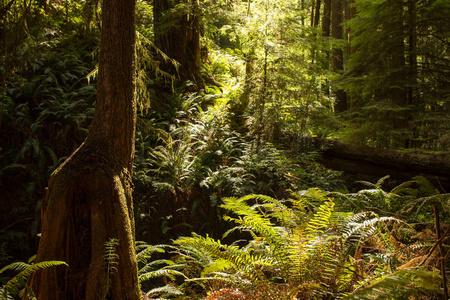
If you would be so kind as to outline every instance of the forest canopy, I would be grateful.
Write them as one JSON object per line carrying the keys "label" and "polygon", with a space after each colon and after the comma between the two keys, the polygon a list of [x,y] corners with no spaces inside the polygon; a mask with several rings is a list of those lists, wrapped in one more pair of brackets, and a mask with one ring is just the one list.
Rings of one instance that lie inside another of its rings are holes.
{"label": "forest canopy", "polygon": [[[64,165],[79,164],[72,154],[78,149],[100,149],[96,163],[79,169],[104,171],[120,178],[130,230],[127,243],[138,241],[132,251],[124,253],[124,239],[112,230],[96,241],[87,218],[77,224],[91,237],[78,244],[96,242],[98,265],[107,264],[99,299],[118,299],[110,284],[122,276],[119,264],[126,255],[137,267],[135,298],[138,289],[150,299],[433,299],[447,298],[449,216],[450,116],[450,1],[442,0],[136,0],[136,8],[127,13],[132,33],[117,35],[118,44],[125,41],[132,53],[102,40],[111,30],[123,29],[123,18],[107,12],[115,5],[126,5],[126,0],[2,0],[0,6],[0,299],[43,299],[28,278],[53,270],[67,274],[76,261],[69,261],[74,255],[34,261],[42,236],[53,179]],[[110,91],[125,106],[118,112],[101,105]],[[65,209],[85,218],[82,205]],[[103,133],[108,124],[122,126],[126,129]],[[88,185],[101,175],[80,175]],[[101,58],[105,49],[115,58],[106,63]],[[82,192],[69,199],[85,199]],[[96,201],[86,200],[90,208]],[[128,56],[132,61],[121,66]]]}

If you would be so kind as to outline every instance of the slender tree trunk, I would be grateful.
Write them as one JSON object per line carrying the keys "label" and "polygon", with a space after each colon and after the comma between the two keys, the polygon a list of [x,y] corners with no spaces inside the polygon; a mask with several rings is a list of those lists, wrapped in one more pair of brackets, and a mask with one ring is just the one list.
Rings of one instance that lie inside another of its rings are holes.
{"label": "slender tree trunk", "polygon": [[415,101],[414,96],[414,89],[417,83],[417,47],[416,18],[416,5],[415,0],[408,0],[408,13],[409,17],[408,28],[408,58],[410,78],[410,83],[408,89],[408,104],[412,105]]}
{"label": "slender tree trunk", "polygon": [[[262,92],[261,90],[260,100],[257,108],[258,112],[256,128],[257,139],[256,146],[256,151],[258,151],[259,153],[262,135],[264,131],[264,127],[265,127],[263,123],[264,119],[264,115],[266,104],[267,99],[268,71],[268,54],[269,54],[268,50],[267,39],[264,43],[264,56],[263,75]],[[265,5],[265,18],[264,22],[267,24],[269,11],[268,3],[266,0]],[[266,39],[268,35],[267,27],[265,27],[265,31],[264,35]]]}
{"label": "slender tree trunk", "polygon": [[[345,18],[347,22],[353,19],[356,15],[356,9],[353,4],[354,4],[355,0],[345,0]],[[347,51],[347,60],[349,60],[355,51],[351,44],[352,42],[352,35],[353,31],[351,27],[347,25],[345,29],[347,29],[345,31],[347,42],[346,53]],[[354,105],[353,96],[346,92],[346,96],[347,108],[351,108]]]}
{"label": "slender tree trunk", "polygon": [[[333,38],[338,39],[342,39],[343,34],[342,25],[342,0],[332,0],[332,18],[331,33]],[[344,90],[340,89],[335,89],[336,100],[335,109],[336,112],[342,112],[347,110],[347,103],[346,94]],[[343,54],[342,49],[338,48],[334,48],[332,52],[332,60],[333,70],[336,72],[343,70]]]}
{"label": "slender tree trunk", "polygon": [[[39,300],[82,299],[140,299],[141,295],[137,275],[137,266],[135,254],[134,226],[131,183],[136,115],[136,106],[134,97],[135,83],[135,1],[121,0],[104,0],[102,7],[102,31],[99,62],[99,73],[95,115],[87,139],[51,176],[48,191],[42,208],[43,214],[42,235],[35,261],[62,260],[69,264],[69,268],[50,268],[34,273],[29,283]],[[119,241],[115,249],[116,257],[114,263],[115,269],[105,269],[105,243],[114,238]]]}
{"label": "slender tree trunk", "polygon": [[257,147],[256,151],[259,151],[260,148],[262,135],[264,131],[264,127],[265,127],[263,123],[264,119],[264,114],[266,105],[267,97],[267,92],[268,76],[267,72],[268,68],[268,47],[269,46],[265,45],[264,55],[263,78],[263,82],[262,91],[260,97],[260,101],[258,106],[257,129],[256,133],[257,135],[257,141],[256,145]]}
{"label": "slender tree trunk", "polygon": [[239,132],[243,133],[246,131],[245,126],[245,113],[247,110],[250,100],[251,94],[253,90],[254,86],[253,77],[254,79],[254,70],[255,58],[254,51],[251,51],[246,57],[245,62],[246,66],[245,73],[245,80],[242,94],[237,101],[232,101],[230,105],[231,118],[231,122],[233,129]]}
{"label": "slender tree trunk", "polygon": [[[408,14],[409,18],[408,27],[408,59],[409,81],[407,95],[407,99],[408,105],[414,105],[417,110],[420,110],[419,107],[420,104],[419,93],[413,93],[417,88],[418,77],[417,54],[417,21],[416,0],[408,0],[407,4],[408,6]],[[414,141],[419,135],[416,129],[412,129],[412,140]],[[415,147],[409,139],[405,141],[405,147]],[[412,118],[411,113],[408,116],[408,124]]]}
{"label": "slender tree trunk", "polygon": [[320,18],[320,14],[321,0],[313,0],[311,4],[311,26],[318,26],[319,24]]}
{"label": "slender tree trunk", "polygon": [[[351,20],[355,17],[356,13],[356,9],[353,5],[353,4],[355,0],[346,0],[345,5],[345,15],[346,21],[350,21]],[[353,30],[347,24],[346,29],[346,38],[348,43],[347,46],[347,57],[350,57],[353,52],[354,54],[354,50],[351,45],[352,38],[352,34]]]}
{"label": "slender tree trunk", "polygon": [[314,22],[314,26],[318,26],[319,25],[320,17],[321,0],[317,0],[315,8]]}
{"label": "slender tree trunk", "polygon": [[330,35],[331,15],[331,0],[324,0],[324,11],[322,19],[322,35],[325,37],[329,37]]}
{"label": "slender tree trunk", "polygon": [[[329,38],[331,33],[331,0],[324,0],[324,10],[322,18],[322,25],[321,23],[322,31],[322,36],[326,38]],[[330,70],[330,50],[328,46],[325,51],[326,56],[325,65],[326,70]],[[328,95],[330,94],[330,85],[328,79],[325,86],[325,94]]]}
{"label": "slender tree trunk", "polygon": [[392,82],[391,87],[389,90],[389,96],[392,100],[392,102],[400,106],[405,106],[408,104],[407,95],[407,90],[404,86],[405,76],[405,68],[406,64],[405,59],[404,28],[403,19],[403,3],[396,0],[392,0],[388,2],[394,14],[394,19],[389,26],[392,26],[390,39],[391,38],[394,45],[393,49],[397,49],[392,54],[391,62]]}

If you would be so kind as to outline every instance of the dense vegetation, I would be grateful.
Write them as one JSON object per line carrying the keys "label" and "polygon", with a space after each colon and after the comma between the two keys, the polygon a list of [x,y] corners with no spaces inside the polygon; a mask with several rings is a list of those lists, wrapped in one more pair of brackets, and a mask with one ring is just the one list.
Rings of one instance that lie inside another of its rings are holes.
{"label": "dense vegetation", "polygon": [[[301,138],[320,137],[388,149],[446,155],[450,145],[450,29],[448,25],[450,2],[443,0],[352,0],[156,1],[137,1],[137,124],[133,178],[136,233],[138,259],[141,288],[150,298],[199,299],[439,299],[447,296],[448,248],[450,196],[419,176],[394,187],[387,184],[388,177],[362,183],[365,187],[356,191],[346,186],[341,172],[329,170],[316,161],[322,150],[307,146],[301,149],[282,149],[277,142],[288,132]],[[66,264],[60,261],[33,263],[40,234],[40,210],[50,175],[85,139],[94,114],[101,26],[101,1],[2,1],[0,9],[1,24],[0,190],[0,299],[16,299],[30,274],[37,270]],[[105,243],[105,264],[110,274],[114,274],[117,240]],[[190,45],[183,54],[169,44],[179,39]],[[25,289],[21,292],[31,296],[33,291]]]}

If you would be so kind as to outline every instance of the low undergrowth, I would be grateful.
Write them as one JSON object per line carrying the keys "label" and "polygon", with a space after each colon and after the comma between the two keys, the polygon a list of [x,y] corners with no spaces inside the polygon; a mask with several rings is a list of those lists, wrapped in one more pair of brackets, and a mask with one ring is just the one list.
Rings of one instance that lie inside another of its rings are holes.
{"label": "low undergrowth", "polygon": [[[437,250],[437,238],[431,215],[420,221],[422,215],[429,211],[431,206],[439,206],[443,214],[435,218],[448,218],[449,195],[421,196],[430,186],[420,177],[389,192],[383,191],[381,187],[382,180],[366,189],[353,194],[331,193],[315,188],[294,193],[289,199],[277,199],[262,195],[251,195],[226,198],[221,206],[225,212],[222,218],[235,226],[218,239],[196,234],[175,239],[171,245],[144,246],[138,255],[141,259],[140,277],[143,281],[161,277],[162,286],[150,288],[147,294],[154,299],[379,299],[437,299],[442,296],[442,280],[439,262],[442,258]],[[396,209],[394,203],[406,200],[405,210],[416,212],[406,217],[403,211],[389,213],[389,207]],[[166,252],[168,259],[152,259],[155,252]],[[367,209],[369,202],[372,209]]]}

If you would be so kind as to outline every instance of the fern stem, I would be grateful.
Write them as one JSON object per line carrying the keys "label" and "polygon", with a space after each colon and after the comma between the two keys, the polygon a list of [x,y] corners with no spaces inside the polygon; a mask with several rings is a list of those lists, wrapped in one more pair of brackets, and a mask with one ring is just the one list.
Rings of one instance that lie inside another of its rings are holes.
{"label": "fern stem", "polygon": [[444,299],[448,299],[448,293],[446,276],[445,269],[445,252],[442,245],[441,236],[440,223],[439,216],[439,212],[437,207],[436,204],[433,205],[434,211],[436,230],[436,234],[438,241],[436,244],[438,245],[440,253],[440,268],[442,279],[442,283],[444,291]]}

